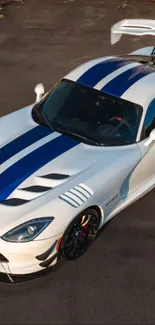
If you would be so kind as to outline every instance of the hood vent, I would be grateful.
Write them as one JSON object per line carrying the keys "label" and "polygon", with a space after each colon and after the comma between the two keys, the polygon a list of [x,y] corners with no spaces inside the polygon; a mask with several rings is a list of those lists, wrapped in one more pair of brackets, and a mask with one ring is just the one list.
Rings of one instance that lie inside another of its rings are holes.
{"label": "hood vent", "polygon": [[8,199],[4,201],[1,201],[0,204],[2,204],[6,206],[19,206],[26,203],[46,193],[62,183],[67,179],[71,176],[70,175],[64,174],[55,173],[51,173],[46,175],[36,177],[37,182],[39,181],[40,184],[35,184],[28,186],[23,187],[21,188],[17,188],[14,193],[14,197]]}
{"label": "hood vent", "polygon": [[22,190],[30,192],[37,193],[45,192],[52,189],[52,187],[41,186],[39,185],[35,185],[33,186],[27,187],[20,189]]}
{"label": "hood vent", "polygon": [[52,173],[50,174],[49,174],[41,176],[40,177],[49,179],[54,180],[62,180],[67,178],[71,176],[70,175],[62,174]]}
{"label": "hood vent", "polygon": [[4,201],[0,201],[0,204],[7,206],[19,206],[24,204],[30,201],[22,199],[16,198],[11,198],[13,199],[8,199]]}
{"label": "hood vent", "polygon": [[49,190],[56,187],[56,186],[60,185],[65,182],[70,178],[70,175],[66,174],[56,173],[48,173],[50,174],[42,175],[36,175],[36,185],[39,185],[41,187],[48,188]]}

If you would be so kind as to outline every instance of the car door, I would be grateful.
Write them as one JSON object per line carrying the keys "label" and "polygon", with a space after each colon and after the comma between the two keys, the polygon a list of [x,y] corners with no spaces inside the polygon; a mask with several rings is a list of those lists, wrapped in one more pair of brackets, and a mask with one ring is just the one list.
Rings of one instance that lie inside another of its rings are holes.
{"label": "car door", "polygon": [[153,141],[151,145],[147,147],[146,148],[145,143],[149,137],[150,134],[153,129],[155,129],[155,100],[154,98],[148,106],[144,120],[141,135],[141,141],[137,144],[142,154],[142,158],[132,172],[130,176],[129,183],[129,195],[140,188],[141,186],[149,184],[155,177],[155,141]]}

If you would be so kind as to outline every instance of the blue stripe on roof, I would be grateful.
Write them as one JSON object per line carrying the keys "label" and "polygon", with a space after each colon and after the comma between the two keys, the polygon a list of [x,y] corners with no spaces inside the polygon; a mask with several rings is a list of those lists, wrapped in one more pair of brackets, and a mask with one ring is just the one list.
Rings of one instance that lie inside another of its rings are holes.
{"label": "blue stripe on roof", "polygon": [[35,172],[49,162],[56,158],[70,149],[78,145],[79,143],[78,141],[72,138],[62,135],[43,145],[18,161],[6,170],[0,175],[0,202],[6,199],[19,185]]}
{"label": "blue stripe on roof", "polygon": [[150,74],[154,72],[153,69],[144,67],[144,65],[140,65],[138,66],[137,66],[124,72],[116,77],[104,86],[101,90],[106,93],[110,94],[117,97],[121,97],[123,94],[125,92],[135,83],[139,80],[146,76],[146,75]]}
{"label": "blue stripe on roof", "polygon": [[83,84],[87,86],[93,87],[104,78],[116,70],[122,67],[131,63],[133,63],[129,60],[127,60],[120,58],[116,57],[118,58],[108,59],[97,64],[86,71],[77,81],[79,83]]}
{"label": "blue stripe on roof", "polygon": [[42,126],[39,125],[39,126],[33,128],[10,142],[4,146],[0,149],[1,152],[0,157],[0,164],[4,163],[6,161],[13,156],[18,153],[22,150],[31,145],[37,141],[47,136],[53,132],[50,128]]}

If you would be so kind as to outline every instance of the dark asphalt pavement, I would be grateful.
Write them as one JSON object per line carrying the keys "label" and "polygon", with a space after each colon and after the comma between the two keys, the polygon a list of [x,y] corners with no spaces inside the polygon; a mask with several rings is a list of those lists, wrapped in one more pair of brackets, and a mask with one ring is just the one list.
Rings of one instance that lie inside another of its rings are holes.
{"label": "dark asphalt pavement", "polygon": [[[0,283],[0,324],[151,324],[155,324],[155,189],[153,191],[118,215],[106,226],[95,243],[85,256],[72,263],[64,263],[57,271],[39,279],[13,286],[6,284]],[[151,37],[141,39],[136,37],[123,37],[120,43],[113,47],[110,46],[110,26],[117,21],[124,18],[154,18],[155,3],[143,0],[130,1],[124,10],[117,7],[124,1],[82,0],[25,0],[25,5],[17,4],[9,6],[5,9],[6,18],[0,21],[0,116],[27,105],[34,101],[33,89],[36,83],[43,82],[46,88],[50,87],[62,76],[79,64],[92,58],[117,53],[129,52],[139,47],[155,44],[155,40]]]}

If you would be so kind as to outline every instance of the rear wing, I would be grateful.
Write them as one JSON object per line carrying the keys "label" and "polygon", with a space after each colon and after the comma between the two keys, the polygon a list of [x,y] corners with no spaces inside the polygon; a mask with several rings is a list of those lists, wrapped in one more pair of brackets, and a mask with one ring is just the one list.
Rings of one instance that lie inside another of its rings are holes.
{"label": "rear wing", "polygon": [[135,35],[139,36],[148,35],[154,35],[155,37],[155,20],[139,19],[125,19],[113,25],[111,29],[111,43],[112,45],[116,43],[121,39],[123,33],[124,34]]}

